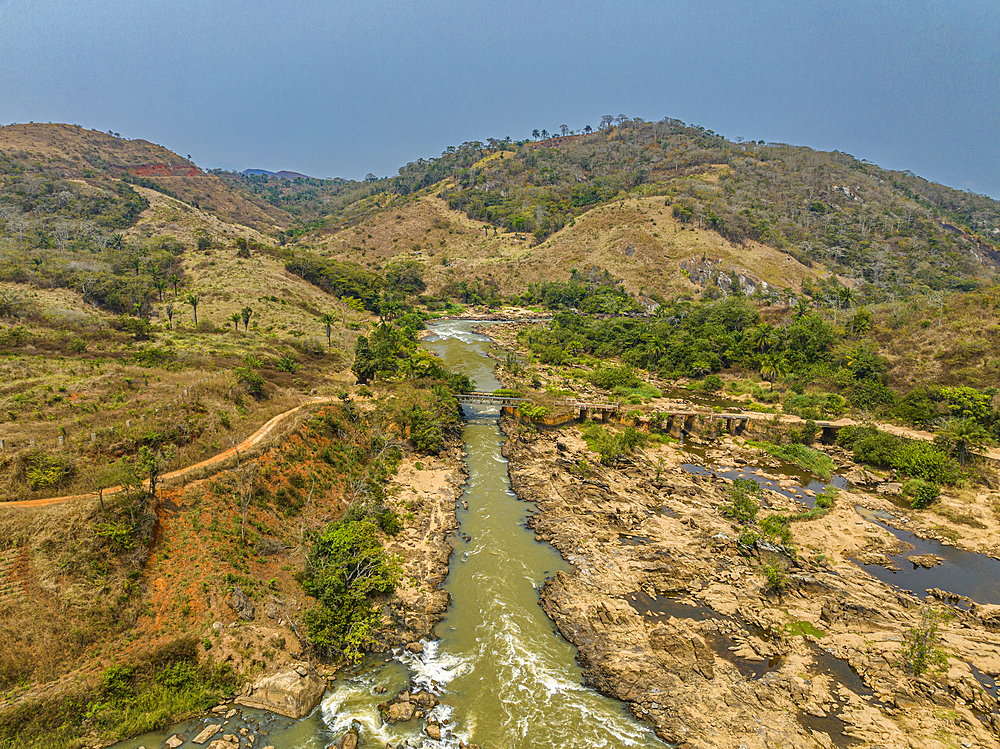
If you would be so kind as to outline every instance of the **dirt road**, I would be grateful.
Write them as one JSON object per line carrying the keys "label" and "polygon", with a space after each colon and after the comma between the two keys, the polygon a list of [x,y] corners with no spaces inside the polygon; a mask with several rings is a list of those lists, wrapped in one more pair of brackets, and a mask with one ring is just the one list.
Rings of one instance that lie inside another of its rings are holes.
{"label": "dirt road", "polygon": [[[238,445],[198,463],[162,475],[160,481],[170,482],[202,469],[223,463],[236,454],[237,450],[243,452],[259,444],[272,435],[277,426],[298,412],[307,407],[336,401],[336,398],[315,398],[290,410],[274,416],[260,428]],[[38,499],[5,502],[0,502],[0,509],[15,507],[39,507],[98,497],[96,492]],[[104,493],[110,496],[124,488],[117,486],[105,489]]]}

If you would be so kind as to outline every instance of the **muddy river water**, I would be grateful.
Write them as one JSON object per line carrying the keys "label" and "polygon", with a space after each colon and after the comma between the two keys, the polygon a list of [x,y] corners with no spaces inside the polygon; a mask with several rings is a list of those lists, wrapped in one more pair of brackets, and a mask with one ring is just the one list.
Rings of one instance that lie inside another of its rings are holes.
{"label": "muddy river water", "polygon": [[[244,711],[258,725],[256,747],[272,745],[279,749],[323,749],[353,727],[359,732],[361,747],[458,747],[462,741],[494,749],[538,748],[582,749],[666,746],[645,726],[633,719],[622,704],[584,686],[574,646],[561,637],[538,603],[538,590],[546,578],[569,567],[551,545],[537,542],[524,524],[532,506],[519,500],[510,489],[496,407],[467,406],[464,436],[470,477],[458,509],[459,530],[451,539],[454,551],[445,587],[451,595],[450,609],[421,654],[399,653],[391,659],[371,659],[354,675],[342,673],[315,713],[302,721],[270,720],[260,712]],[[456,321],[437,324],[424,344],[444,359],[449,368],[469,374],[479,390],[491,391],[501,386],[493,377],[493,362],[487,355],[489,339],[471,332],[476,323]],[[443,726],[441,740],[432,740],[423,733],[425,721],[383,725],[376,706],[412,683],[435,692],[440,703],[431,715]],[[119,744],[120,749],[157,748],[176,731],[189,738],[205,719]],[[244,724],[236,717],[226,729],[232,733]]]}

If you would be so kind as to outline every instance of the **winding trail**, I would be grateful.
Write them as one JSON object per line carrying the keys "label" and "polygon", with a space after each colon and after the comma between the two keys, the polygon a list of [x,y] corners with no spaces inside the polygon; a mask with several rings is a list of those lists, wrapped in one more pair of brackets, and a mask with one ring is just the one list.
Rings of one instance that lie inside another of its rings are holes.
{"label": "winding trail", "polygon": [[[339,399],[331,397],[329,398],[316,398],[275,416],[239,444],[213,456],[195,464],[163,474],[160,478],[160,482],[169,482],[209,467],[223,463],[230,458],[236,455],[237,451],[245,451],[259,444],[272,435],[276,427],[295,414],[307,407],[334,402]],[[88,493],[18,501],[0,502],[0,509],[15,507],[26,508],[52,505],[98,497],[97,491]],[[111,495],[122,490],[121,485],[104,489],[104,494]]]}

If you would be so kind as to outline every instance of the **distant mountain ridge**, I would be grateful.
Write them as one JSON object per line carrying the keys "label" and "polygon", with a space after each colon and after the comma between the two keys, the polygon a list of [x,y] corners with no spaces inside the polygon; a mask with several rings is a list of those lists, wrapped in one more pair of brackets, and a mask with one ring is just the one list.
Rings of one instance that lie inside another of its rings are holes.
{"label": "distant mountain ridge", "polygon": [[253,176],[272,176],[291,181],[297,178],[314,179],[314,178],[304,174],[287,170],[283,170],[276,172],[260,169],[244,169],[242,174]]}

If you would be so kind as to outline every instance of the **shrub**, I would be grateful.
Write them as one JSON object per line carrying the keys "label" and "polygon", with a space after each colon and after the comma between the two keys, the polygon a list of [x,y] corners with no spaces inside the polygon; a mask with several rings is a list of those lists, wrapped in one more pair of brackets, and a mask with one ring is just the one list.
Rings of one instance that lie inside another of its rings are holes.
{"label": "shrub", "polygon": [[773,514],[766,517],[760,524],[761,531],[767,536],[775,538],[784,544],[788,544],[792,542],[792,537],[789,525],[791,521],[789,517],[777,514]]}
{"label": "shrub", "polygon": [[757,483],[749,479],[735,479],[728,489],[728,501],[720,505],[720,510],[724,515],[748,526],[754,522],[759,508],[761,493],[761,488]]}
{"label": "shrub", "polygon": [[275,362],[274,366],[276,370],[292,374],[298,371],[299,365],[297,361],[288,356],[280,356]]}
{"label": "shrub", "polygon": [[266,397],[266,391],[265,382],[262,376],[258,373],[246,367],[238,367],[233,370],[235,380],[238,386],[255,399],[260,400]]}
{"label": "shrub", "polygon": [[940,624],[950,617],[947,613],[936,607],[924,603],[921,609],[921,621],[917,626],[908,630],[904,637],[902,651],[903,660],[915,675],[920,675],[933,668],[944,670],[947,663],[947,655],[943,649],[938,646]]}
{"label": "shrub", "polygon": [[593,384],[606,390],[612,390],[618,387],[633,388],[639,387],[641,382],[632,368],[625,366],[607,366],[598,369],[588,375],[587,380]]}
{"label": "shrub", "polygon": [[909,500],[912,509],[923,509],[939,499],[940,494],[940,489],[930,482],[917,478],[912,478],[903,483],[902,490],[902,495]]}
{"label": "shrub", "polygon": [[703,390],[710,392],[719,392],[723,387],[722,379],[718,375],[710,374],[703,379],[702,386]]}
{"label": "shrub", "polygon": [[826,454],[808,447],[804,444],[794,443],[787,445],[779,445],[772,443],[763,443],[763,447],[769,454],[794,464],[803,469],[811,472],[824,479],[828,479],[832,476],[835,466],[833,460]]}
{"label": "shrub", "polygon": [[767,584],[767,589],[780,593],[787,587],[788,579],[788,575],[785,568],[782,564],[775,562],[770,563],[766,563],[762,566],[761,570]]}

